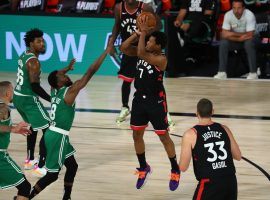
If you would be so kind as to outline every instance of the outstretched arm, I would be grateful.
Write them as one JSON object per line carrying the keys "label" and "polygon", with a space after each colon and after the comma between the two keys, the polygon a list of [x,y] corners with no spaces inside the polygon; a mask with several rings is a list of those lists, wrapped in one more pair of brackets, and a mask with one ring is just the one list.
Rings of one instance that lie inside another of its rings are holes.
{"label": "outstretched arm", "polygon": [[68,66],[60,70],[58,70],[58,72],[66,74],[67,72],[74,69],[74,65],[76,61],[76,60],[74,57],[70,62]]}
{"label": "outstretched arm", "polygon": [[83,76],[82,78],[74,82],[74,84],[72,84],[68,90],[65,96],[65,103],[68,105],[72,105],[74,102],[80,90],[86,86],[86,85],[92,77],[98,70],[106,57],[106,56],[110,51],[112,49],[108,48],[107,48],[94,63],[90,65],[87,71]]}

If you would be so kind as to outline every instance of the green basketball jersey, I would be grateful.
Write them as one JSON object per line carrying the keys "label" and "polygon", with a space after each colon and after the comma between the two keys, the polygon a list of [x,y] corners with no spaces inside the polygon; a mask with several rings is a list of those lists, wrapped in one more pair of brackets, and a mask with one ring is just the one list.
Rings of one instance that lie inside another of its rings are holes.
{"label": "green basketball jersey", "polygon": [[[0,136],[0,149],[7,149],[9,145],[10,141],[10,132],[8,132],[2,133],[1,131]],[[5,120],[0,120],[0,125],[5,125],[10,126],[11,124],[11,120],[10,115],[9,113],[9,118]],[[0,101],[0,104],[4,103]]]}
{"label": "green basketball jersey", "polygon": [[58,90],[54,89],[52,89],[51,94],[51,110],[50,117],[52,121],[52,125],[58,128],[65,129],[63,130],[69,131],[72,125],[74,119],[75,111],[75,103],[71,106],[67,105],[64,101],[64,97],[68,89],[69,88],[64,86]]}
{"label": "green basketball jersey", "polygon": [[29,78],[29,76],[26,63],[27,63],[29,59],[33,58],[37,58],[33,53],[25,51],[19,58],[18,61],[18,68],[17,75],[16,86],[14,90],[16,95],[16,92],[21,94],[26,95],[37,96],[32,90]]}

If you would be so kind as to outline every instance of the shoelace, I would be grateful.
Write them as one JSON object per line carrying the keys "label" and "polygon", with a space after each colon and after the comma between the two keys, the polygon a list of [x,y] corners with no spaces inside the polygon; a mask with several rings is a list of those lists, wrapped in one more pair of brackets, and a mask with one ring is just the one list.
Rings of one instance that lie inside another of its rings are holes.
{"label": "shoelace", "polygon": [[133,174],[138,175],[138,178],[141,179],[145,178],[146,174],[146,171],[141,171],[137,170],[139,171],[135,171],[135,173]]}
{"label": "shoelace", "polygon": [[177,181],[177,183],[180,179],[180,174],[175,173],[171,173],[171,180],[173,181]]}

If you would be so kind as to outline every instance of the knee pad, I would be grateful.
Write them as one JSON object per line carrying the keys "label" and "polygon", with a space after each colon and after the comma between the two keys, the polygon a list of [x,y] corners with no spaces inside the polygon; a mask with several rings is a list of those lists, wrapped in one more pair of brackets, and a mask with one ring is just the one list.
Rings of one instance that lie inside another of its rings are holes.
{"label": "knee pad", "polygon": [[28,198],[30,194],[31,188],[31,184],[25,179],[21,184],[16,187],[18,190],[18,196],[28,197],[26,198]]}

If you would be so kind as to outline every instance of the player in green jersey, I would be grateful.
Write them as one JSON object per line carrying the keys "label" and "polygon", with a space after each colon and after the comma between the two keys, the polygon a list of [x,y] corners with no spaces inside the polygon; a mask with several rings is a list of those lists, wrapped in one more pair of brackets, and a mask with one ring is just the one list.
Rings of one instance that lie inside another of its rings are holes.
{"label": "player in green jersey", "polygon": [[24,122],[19,123],[17,126],[12,126],[11,121],[10,110],[8,104],[12,102],[13,92],[13,88],[11,83],[7,81],[2,81],[0,84],[0,189],[8,189],[14,187],[18,188],[17,200],[27,200],[29,197],[31,186],[29,182],[28,182],[20,168],[13,160],[9,155],[7,150],[10,142],[10,134],[11,132],[19,134],[26,135],[30,134],[32,132],[27,128],[28,124]]}
{"label": "player in green jersey", "polygon": [[45,163],[45,158],[46,154],[44,142],[44,137],[42,136],[39,146],[40,147],[39,152],[40,153],[38,167],[37,162],[34,158],[34,152],[36,141],[37,134],[38,130],[42,130],[44,134],[50,123],[49,116],[42,103],[39,99],[39,96],[49,102],[50,102],[50,96],[40,85],[40,80],[41,68],[40,63],[38,59],[39,55],[45,53],[45,43],[43,37],[43,32],[38,29],[32,29],[25,34],[24,39],[27,50],[19,57],[18,62],[17,82],[16,86],[14,90],[14,105],[22,117],[27,123],[31,124],[31,128],[32,134],[27,137],[27,158],[25,162],[24,169],[34,169],[33,173],[38,176],[42,176],[46,174],[46,170],[43,167]]}
{"label": "player in green jersey", "polygon": [[47,152],[46,162],[47,174],[36,183],[29,197],[32,198],[53,182],[57,180],[60,171],[63,165],[65,165],[66,169],[64,180],[64,191],[63,200],[70,200],[71,192],[78,165],[74,156],[75,151],[69,140],[69,132],[73,122],[75,111],[75,100],[81,89],[83,89],[94,74],[98,70],[110,49],[109,46],[92,65],[88,69],[86,73],[82,77],[82,78],[73,83],[66,74],[68,70],[67,68],[58,71],[54,71],[48,76],[48,81],[52,88],[52,93],[51,116],[52,124],[46,132],[45,135],[45,144]]}

